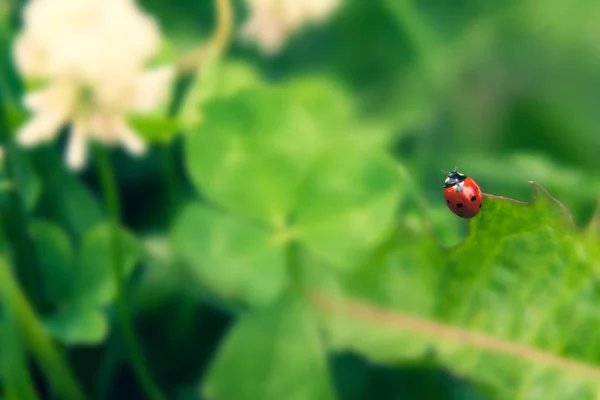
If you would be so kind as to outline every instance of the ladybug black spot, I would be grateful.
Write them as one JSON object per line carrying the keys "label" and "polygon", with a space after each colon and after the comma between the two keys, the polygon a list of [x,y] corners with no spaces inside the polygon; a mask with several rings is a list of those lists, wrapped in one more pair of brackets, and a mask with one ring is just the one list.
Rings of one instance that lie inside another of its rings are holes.
{"label": "ladybug black spot", "polygon": [[470,199],[470,201],[473,201],[471,202],[476,201],[477,197],[476,199],[476,196],[472,196]]}
{"label": "ladybug black spot", "polygon": [[446,200],[447,203],[450,204],[450,200]]}
{"label": "ladybug black spot", "polygon": [[457,203],[456,207],[460,208],[464,206],[463,205],[462,203]]}
{"label": "ladybug black spot", "polygon": [[480,203],[479,208],[481,208],[482,204],[481,205]]}

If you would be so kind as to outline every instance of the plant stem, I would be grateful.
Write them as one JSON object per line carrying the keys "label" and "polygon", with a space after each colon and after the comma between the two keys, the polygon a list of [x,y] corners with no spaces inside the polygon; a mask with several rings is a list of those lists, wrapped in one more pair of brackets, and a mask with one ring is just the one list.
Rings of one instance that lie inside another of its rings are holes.
{"label": "plant stem", "polygon": [[[226,49],[229,43],[233,29],[233,8],[230,0],[214,0],[216,15],[216,29],[208,41],[181,58],[177,67],[178,73],[175,92],[168,111],[169,116],[176,117],[186,99],[186,94],[196,78],[197,70],[215,57],[220,56]],[[166,218],[169,223],[174,214],[179,201],[178,184],[180,180],[177,171],[175,158],[173,154],[174,146],[166,146],[161,151],[161,158],[166,191]]]}
{"label": "plant stem", "polygon": [[26,343],[46,376],[54,392],[61,398],[72,400],[85,399],[83,393],[74,378],[67,363],[63,359],[51,340],[46,333],[43,327],[15,279],[9,266],[5,260],[0,257],[0,295],[5,306],[9,307],[12,314]]}
{"label": "plant stem", "polygon": [[218,56],[226,50],[230,40],[233,27],[233,8],[230,0],[215,0],[216,18],[216,29],[208,43],[204,44],[193,51],[182,59],[179,64],[179,71],[181,75],[192,74],[209,59],[214,56]]}
{"label": "plant stem", "polygon": [[3,316],[0,328],[1,333],[0,338],[3,345],[3,352],[0,361],[0,372],[3,382],[3,387],[6,399],[39,400],[39,397],[34,386],[27,363],[26,349],[19,331],[18,321],[13,310],[7,307]]}
{"label": "plant stem", "polygon": [[137,343],[127,301],[127,294],[123,266],[123,254],[119,237],[120,227],[120,208],[116,181],[107,150],[102,148],[98,150],[96,160],[101,183],[104,200],[108,211],[111,229],[111,266],[112,278],[116,289],[118,314],[131,364],[142,388],[149,398],[155,400],[165,399],[158,386],[154,383],[143,359],[142,352]]}

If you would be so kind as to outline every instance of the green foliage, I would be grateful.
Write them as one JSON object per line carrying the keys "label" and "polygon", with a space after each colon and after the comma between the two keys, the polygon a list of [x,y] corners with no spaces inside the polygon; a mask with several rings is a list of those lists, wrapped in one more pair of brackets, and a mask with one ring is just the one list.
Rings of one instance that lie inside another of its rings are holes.
{"label": "green foliage", "polygon": [[[51,334],[65,343],[74,344],[92,344],[100,342],[106,337],[109,327],[103,308],[111,303],[115,297],[115,289],[110,266],[109,229],[105,223],[94,227],[85,234],[76,251],[66,235],[59,227],[48,222],[35,221],[31,228],[41,269],[45,300],[52,305],[52,311],[45,317],[45,324]],[[126,274],[130,273],[139,256],[139,245],[130,233],[123,231],[121,235],[121,242],[125,256]]]}
{"label": "green foliage", "polygon": [[463,244],[443,253],[434,251],[421,239],[411,239],[422,245],[410,244],[412,233],[405,226],[358,276],[366,284],[357,290],[357,279],[353,278],[346,284],[347,294],[367,298],[383,306],[379,308],[350,303],[345,311],[326,317],[335,348],[352,348],[381,360],[404,360],[422,356],[433,350],[436,361],[463,375],[485,384],[500,398],[531,399],[595,398],[600,367],[593,330],[600,320],[595,308],[598,290],[595,277],[600,266],[598,255],[596,230],[582,231],[575,227],[566,209],[534,183],[531,205],[487,195],[481,214],[470,222],[470,234]]}
{"label": "green foliage", "polygon": [[80,239],[93,227],[102,222],[104,215],[98,198],[74,175],[64,166],[61,157],[55,152],[42,148],[35,152],[33,162],[36,174],[41,179],[42,188],[37,208],[44,217],[59,222],[66,232],[76,238]]}
{"label": "green foliage", "polygon": [[[204,385],[203,392],[207,399],[236,399],[240,398],[265,399],[289,398],[294,399],[334,399],[325,359],[325,353],[320,342],[317,329],[306,304],[295,295],[287,294],[266,308],[257,310],[243,317],[232,329],[222,346],[216,359],[210,369]],[[231,375],[238,377],[235,384],[231,384]]]}
{"label": "green foliage", "polygon": [[180,128],[178,121],[174,119],[166,117],[133,115],[129,117],[129,121],[132,127],[147,141],[151,143],[165,143],[171,141],[177,134]]}
{"label": "green foliage", "polygon": [[[207,121],[187,137],[187,167],[193,182],[208,198],[224,206],[233,213],[275,226],[283,224],[293,208],[297,192],[315,157],[318,136],[316,130],[303,110],[276,91],[260,88],[244,92],[228,100],[211,102],[206,108],[204,114]],[[277,113],[272,112],[277,106]]]}
{"label": "green foliage", "polygon": [[[7,165],[3,160],[0,170],[0,178],[3,184],[1,191],[14,190],[23,200],[25,208],[31,210],[36,204],[39,198],[41,190],[41,182],[35,171],[29,158],[25,155],[18,152],[14,147],[8,149],[11,156],[10,160],[11,164]],[[7,168],[10,168],[12,175],[12,180],[8,179]],[[7,201],[6,196],[1,201]]]}
{"label": "green foliage", "polygon": [[[112,152],[116,173],[99,174],[97,164],[75,174],[64,166],[65,126],[57,141],[29,150],[15,143],[16,131],[33,116],[24,109],[23,96],[47,82],[21,80],[12,57],[25,2],[0,2],[0,138],[6,159],[0,174],[0,276],[0,387],[5,398],[35,398],[40,379],[26,370],[31,357],[56,398],[91,398],[151,397],[153,380],[168,398],[249,399],[411,398],[480,399],[595,399],[600,391],[598,272],[600,268],[600,157],[598,4],[585,0],[552,3],[536,0],[497,2],[428,0],[424,2],[390,0],[344,1],[329,18],[292,33],[279,53],[265,57],[238,35],[251,13],[246,0],[233,1],[235,16],[226,51],[213,58],[205,50],[212,31],[219,33],[218,2],[142,0],[143,8],[159,20],[163,36],[160,53],[148,67],[181,61],[188,51],[200,57],[196,74],[180,74],[164,103],[154,113],[125,115],[128,124],[152,147],[142,158]],[[443,202],[440,171],[456,166],[477,181],[486,194],[480,215],[468,222],[450,213]],[[82,380],[85,396],[80,395],[74,376]],[[76,374],[71,374],[61,356],[67,357]]]}
{"label": "green foliage", "polygon": [[[365,144],[357,134],[345,129],[352,125],[349,113],[341,112],[337,104],[330,115],[321,107],[321,114],[310,113],[314,98],[331,96],[330,87],[312,85],[313,92],[307,92],[298,100],[291,97],[287,88],[259,86],[236,92],[234,96],[214,100],[204,108],[205,121],[186,137],[186,165],[192,181],[201,194],[230,214],[226,216],[216,210],[195,205],[179,217],[174,229],[173,246],[183,259],[192,265],[211,287],[224,295],[258,304],[276,297],[286,282],[284,261],[285,245],[291,241],[296,241],[335,267],[349,269],[356,266],[381,239],[391,222],[401,194],[399,171],[391,158],[379,147]],[[214,265],[228,265],[228,268],[214,268]]]}
{"label": "green foliage", "polygon": [[3,320],[0,326],[0,337],[4,346],[2,356],[0,360],[0,375],[4,384],[4,398],[9,399],[36,398],[34,386],[29,373],[27,372],[25,348],[17,330],[15,321],[11,311],[6,311],[3,316]]}
{"label": "green foliage", "polygon": [[176,227],[172,238],[174,250],[194,266],[194,270],[201,282],[218,292],[228,297],[245,299],[254,304],[264,303],[276,297],[286,283],[285,261],[283,255],[283,242],[277,242],[270,231],[259,226],[255,226],[205,206],[198,204],[191,206],[183,212]]}

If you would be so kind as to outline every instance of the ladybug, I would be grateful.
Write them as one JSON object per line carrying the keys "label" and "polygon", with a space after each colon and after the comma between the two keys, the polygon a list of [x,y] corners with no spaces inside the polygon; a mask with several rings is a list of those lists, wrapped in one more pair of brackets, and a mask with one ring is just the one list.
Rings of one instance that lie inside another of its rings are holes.
{"label": "ladybug", "polygon": [[448,173],[444,183],[444,198],[449,209],[455,214],[463,218],[471,218],[477,215],[482,206],[482,193],[476,182],[471,178],[459,172],[455,170]]}

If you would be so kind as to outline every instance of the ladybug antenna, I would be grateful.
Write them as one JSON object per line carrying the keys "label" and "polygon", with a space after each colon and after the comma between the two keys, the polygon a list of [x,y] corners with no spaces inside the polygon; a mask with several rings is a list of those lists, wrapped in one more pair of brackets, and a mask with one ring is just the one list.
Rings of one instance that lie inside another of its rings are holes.
{"label": "ladybug antenna", "polygon": [[448,174],[449,172],[442,169],[441,172],[445,173],[443,174]]}
{"label": "ladybug antenna", "polygon": [[457,167],[456,164],[455,164],[453,172],[456,172],[457,171]]}

